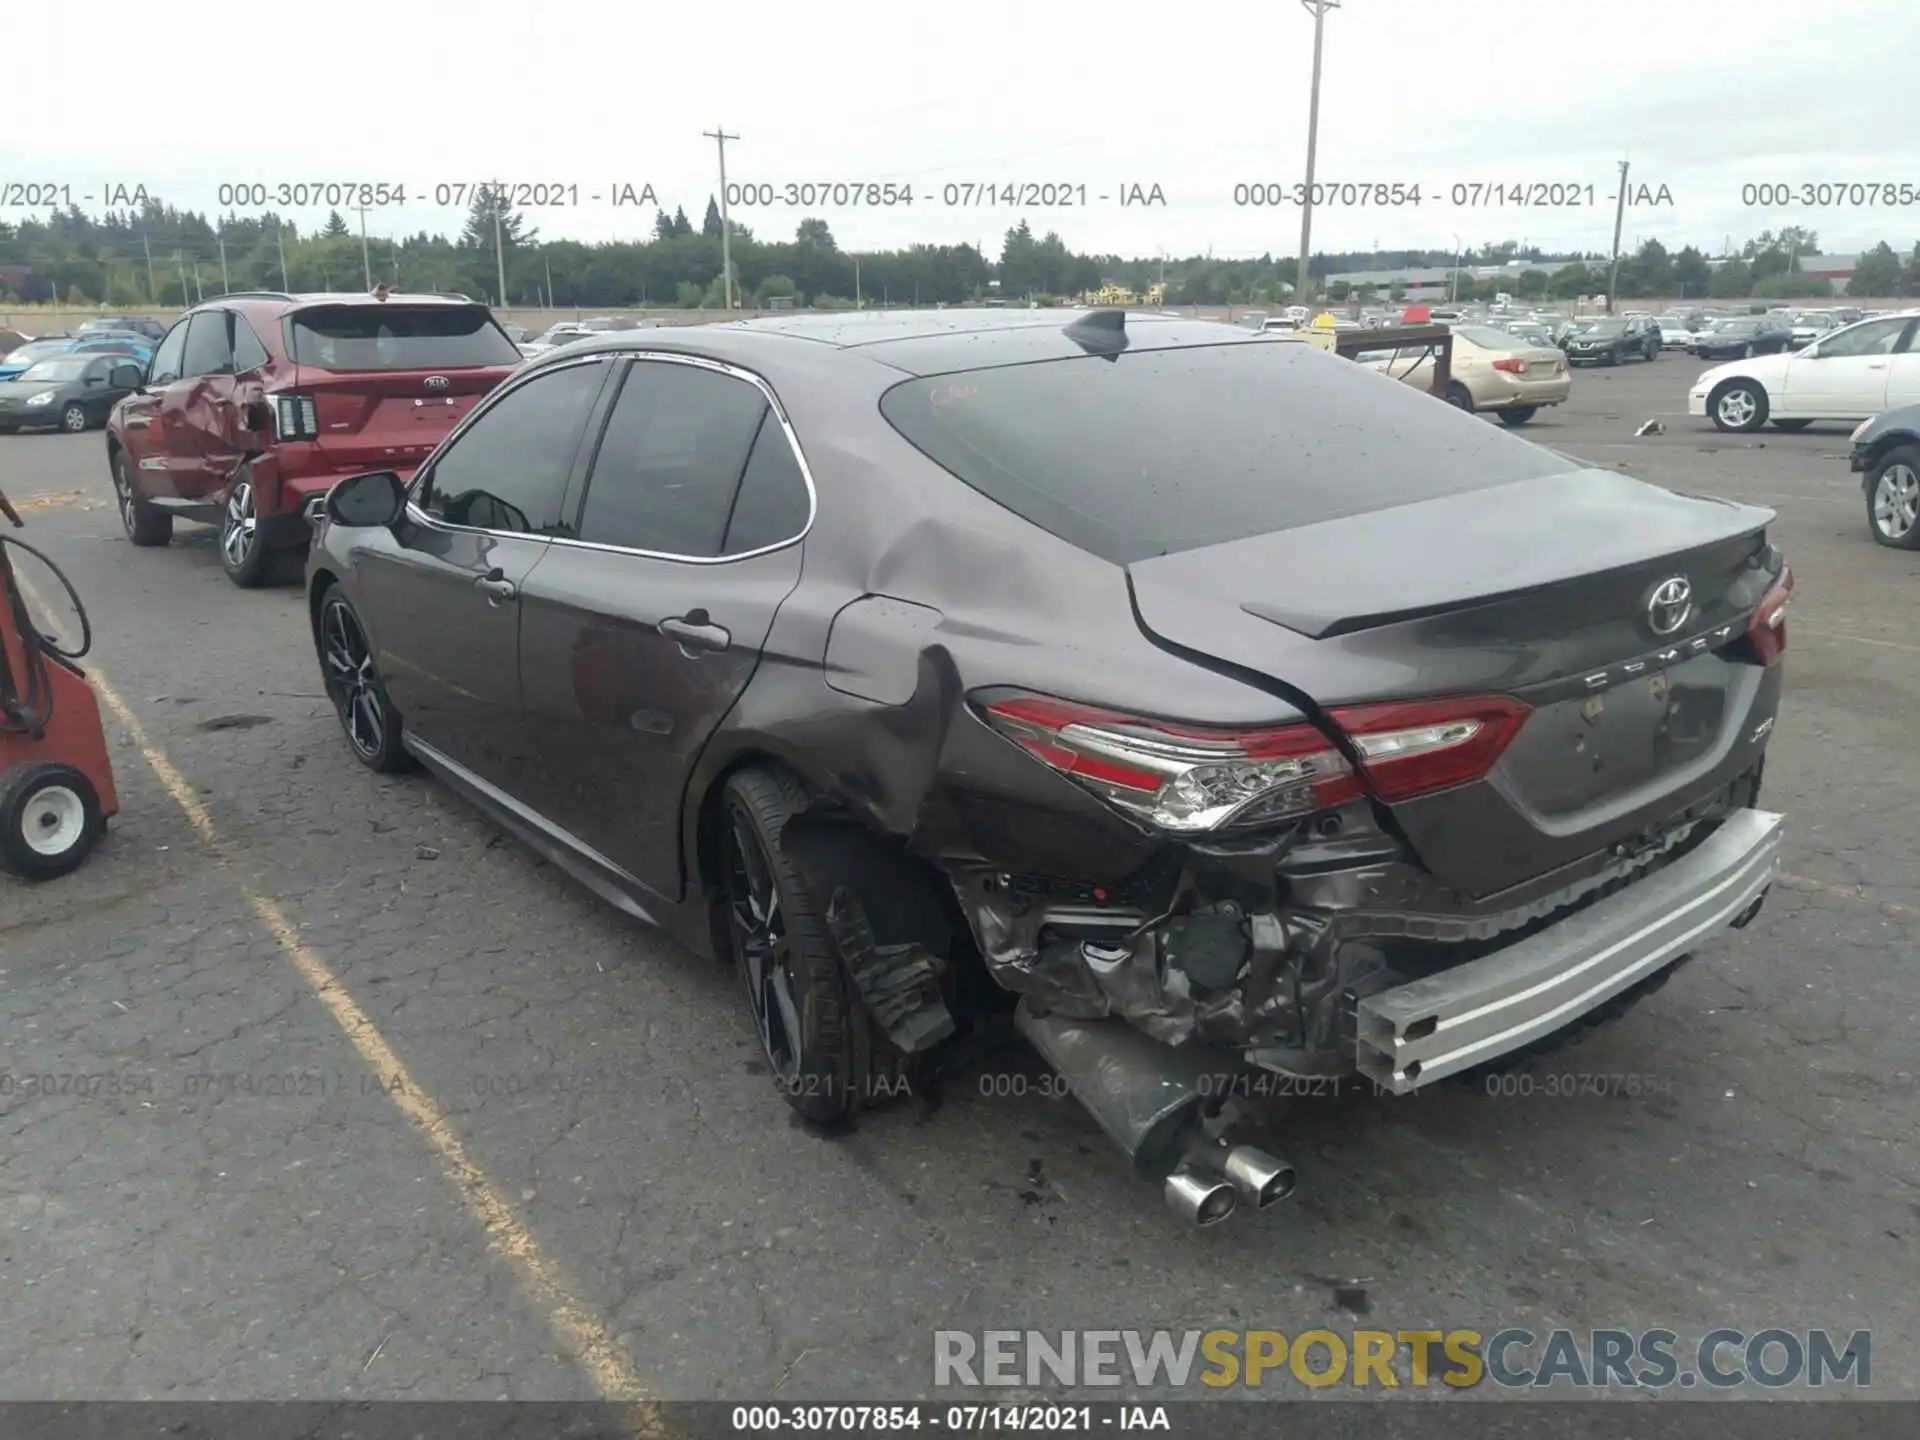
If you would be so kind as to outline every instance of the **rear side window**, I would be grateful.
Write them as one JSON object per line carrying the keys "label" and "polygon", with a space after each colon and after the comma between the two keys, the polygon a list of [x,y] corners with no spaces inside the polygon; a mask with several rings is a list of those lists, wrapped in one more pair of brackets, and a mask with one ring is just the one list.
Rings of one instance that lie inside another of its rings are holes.
{"label": "rear side window", "polygon": [[234,366],[236,373],[242,374],[268,364],[270,358],[264,346],[247,321],[239,315],[234,316]]}
{"label": "rear side window", "polygon": [[903,382],[882,397],[881,413],[908,441],[975,490],[1071,544],[1118,564],[1568,471],[1569,462],[1417,390],[1305,345],[1250,342],[1042,362]]}
{"label": "rear side window", "polygon": [[697,367],[668,362],[642,361],[632,363],[611,413],[588,479],[579,537],[586,541],[691,558],[711,558],[721,554],[735,497],[768,406],[760,390],[742,379]]}
{"label": "rear side window", "polygon": [[788,542],[805,531],[811,512],[811,499],[804,474],[780,419],[769,410],[764,417],[736,496],[722,549],[725,555],[738,555]]}
{"label": "rear side window", "polygon": [[523,358],[484,306],[417,306],[377,303],[366,305],[320,306],[296,312],[288,321],[293,360],[302,365],[338,371],[437,370],[519,364]]}
{"label": "rear side window", "polygon": [[190,318],[182,369],[183,376],[224,375],[233,373],[233,354],[229,336],[229,317],[225,311],[213,310],[195,314]]}

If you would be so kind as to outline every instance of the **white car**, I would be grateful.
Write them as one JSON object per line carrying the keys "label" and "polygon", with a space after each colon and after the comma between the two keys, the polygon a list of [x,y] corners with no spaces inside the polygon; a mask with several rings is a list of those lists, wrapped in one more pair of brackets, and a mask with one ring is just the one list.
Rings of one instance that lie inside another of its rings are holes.
{"label": "white car", "polygon": [[1792,349],[1799,350],[1839,328],[1836,319],[1829,311],[1802,311],[1792,316]]}
{"label": "white car", "polygon": [[1689,392],[1689,415],[1709,418],[1719,430],[1740,433],[1756,431],[1770,421],[1782,430],[1799,430],[1816,421],[1859,421],[1896,406],[1920,402],[1919,310],[1872,318],[1832,331],[1798,351],[1755,356],[1710,368],[1698,377]]}
{"label": "white car", "polygon": [[1685,351],[1690,351],[1695,341],[1694,332],[1684,317],[1675,315],[1664,315],[1657,317],[1656,322],[1660,330],[1662,347]]}

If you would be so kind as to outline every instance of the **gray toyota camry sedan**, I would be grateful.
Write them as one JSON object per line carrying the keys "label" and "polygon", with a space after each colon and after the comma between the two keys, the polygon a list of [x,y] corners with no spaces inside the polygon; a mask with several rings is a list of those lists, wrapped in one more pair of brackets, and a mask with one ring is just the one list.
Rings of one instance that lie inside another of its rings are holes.
{"label": "gray toyota camry sedan", "polygon": [[1791,578],[1762,508],[1675,492],[1570,460],[1320,349],[1200,321],[1108,311],[804,316],[605,334],[529,363],[476,407],[414,475],[362,475],[335,486],[318,525],[307,576],[318,661],[352,754],[380,772],[422,765],[617,907],[737,966],[776,1089],[810,1122],[834,1123],[888,1095],[1006,1013],[1179,1212],[1199,1224],[1285,1196],[1293,1170],[1234,1137],[1242,1101],[1264,1078],[1366,1083],[1396,1094],[1533,1055],[1629,1008],[1711,935],[1754,918],[1777,868],[1783,817],[1759,807],[1764,756],[1780,698]]}

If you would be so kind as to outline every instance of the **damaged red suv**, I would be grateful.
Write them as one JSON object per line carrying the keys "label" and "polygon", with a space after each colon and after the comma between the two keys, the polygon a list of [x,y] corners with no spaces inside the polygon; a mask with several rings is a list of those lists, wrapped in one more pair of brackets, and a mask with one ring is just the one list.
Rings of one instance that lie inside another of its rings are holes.
{"label": "damaged red suv", "polygon": [[374,469],[410,474],[473,404],[517,367],[523,357],[486,306],[458,296],[392,294],[382,287],[366,295],[247,292],[213,299],[185,314],[157,345],[143,386],[114,407],[106,431],[108,458],[124,528],[134,546],[168,544],[176,517],[220,526],[220,561],[229,578],[242,587],[256,586],[278,572],[282,558],[303,548],[317,506],[337,479]]}

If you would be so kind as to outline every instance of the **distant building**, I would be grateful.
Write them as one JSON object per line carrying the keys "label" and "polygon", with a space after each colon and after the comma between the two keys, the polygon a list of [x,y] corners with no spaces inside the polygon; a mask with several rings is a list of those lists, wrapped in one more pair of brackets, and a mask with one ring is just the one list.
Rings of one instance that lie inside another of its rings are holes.
{"label": "distant building", "polygon": [[1859,254],[1830,255],[1801,255],[1796,260],[1799,271],[1827,280],[1836,294],[1845,294],[1859,258]]}
{"label": "distant building", "polygon": [[[1451,266],[1436,267],[1413,267],[1397,270],[1372,270],[1331,274],[1320,282],[1324,289],[1343,282],[1353,289],[1369,286],[1383,299],[1395,288],[1403,289],[1406,301],[1432,301],[1446,299],[1453,284],[1454,270]],[[1514,280],[1531,270],[1551,275],[1573,261],[1538,261],[1517,261],[1499,265],[1476,265],[1463,262],[1459,268],[1460,276],[1472,278],[1476,283],[1492,280]]]}

